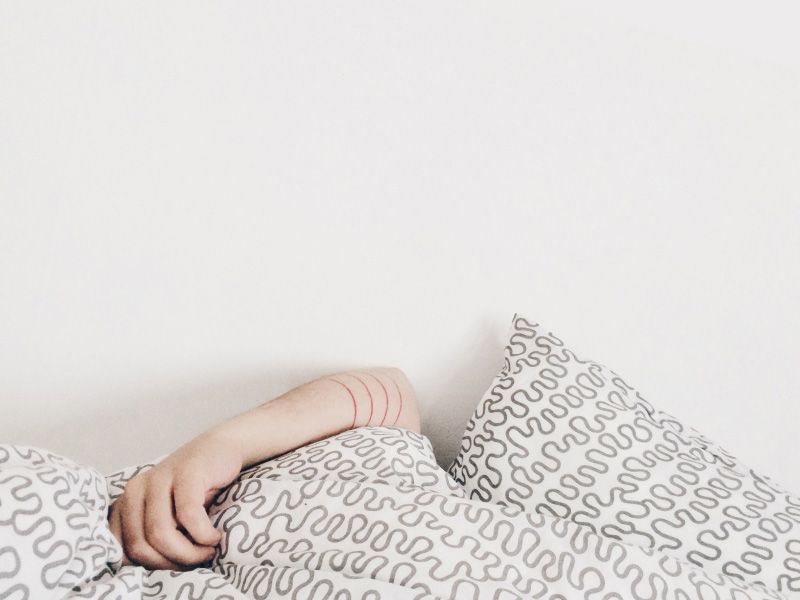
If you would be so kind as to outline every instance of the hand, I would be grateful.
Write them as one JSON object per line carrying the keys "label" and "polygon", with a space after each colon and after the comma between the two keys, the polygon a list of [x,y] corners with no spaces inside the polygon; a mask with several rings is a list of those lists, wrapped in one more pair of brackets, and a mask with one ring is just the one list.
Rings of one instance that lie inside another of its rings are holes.
{"label": "hand", "polygon": [[242,467],[241,451],[235,442],[209,433],[199,437],[176,451],[150,470],[134,477],[127,484],[123,495],[112,505],[109,518],[111,531],[122,544],[127,561],[153,569],[165,569],[178,570],[204,563],[212,559],[221,535],[213,526],[206,509],[218,492],[236,478]]}

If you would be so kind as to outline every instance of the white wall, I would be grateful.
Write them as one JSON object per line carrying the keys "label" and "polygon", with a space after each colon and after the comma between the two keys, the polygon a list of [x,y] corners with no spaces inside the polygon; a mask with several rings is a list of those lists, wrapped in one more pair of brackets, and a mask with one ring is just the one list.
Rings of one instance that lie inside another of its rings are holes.
{"label": "white wall", "polygon": [[0,439],[46,446],[107,469],[161,454],[201,429],[327,370],[377,364],[404,366],[423,398],[424,420],[446,462],[470,412],[499,365],[503,334],[515,309],[544,320],[585,353],[616,368],[659,406],[684,418],[749,462],[798,489],[798,384],[800,205],[800,44],[790,3],[760,3],[751,14],[736,4],[548,3],[393,2],[283,3],[238,1],[225,4],[4,2],[0,7],[0,398]]}

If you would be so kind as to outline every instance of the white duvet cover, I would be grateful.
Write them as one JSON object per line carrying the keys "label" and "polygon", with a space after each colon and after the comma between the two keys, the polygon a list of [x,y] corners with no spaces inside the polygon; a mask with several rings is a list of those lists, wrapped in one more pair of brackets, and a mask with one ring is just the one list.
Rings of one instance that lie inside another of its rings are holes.
{"label": "white duvet cover", "polygon": [[292,598],[298,600],[404,598],[511,599],[520,598],[575,599],[590,598],[643,600],[668,599],[738,600],[786,597],[773,591],[692,566],[655,551],[611,540],[569,521],[465,498],[464,491],[437,465],[426,437],[395,428],[365,428],[347,432],[246,470],[213,504],[209,514],[224,538],[211,565],[189,571],[150,571],[140,567],[120,567],[121,549],[109,530],[106,519],[109,503],[123,491],[125,482],[147,464],[106,477],[54,454],[28,447],[0,446],[0,600],[33,600],[79,598],[139,600],[149,598],[192,600]]}

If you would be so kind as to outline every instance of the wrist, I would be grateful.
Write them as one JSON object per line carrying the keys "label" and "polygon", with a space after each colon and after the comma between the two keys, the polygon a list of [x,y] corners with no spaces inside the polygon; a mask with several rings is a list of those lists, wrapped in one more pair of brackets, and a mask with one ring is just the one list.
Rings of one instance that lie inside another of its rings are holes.
{"label": "wrist", "polygon": [[227,423],[223,423],[207,431],[196,438],[194,442],[203,448],[207,448],[213,452],[218,452],[222,450],[237,460],[241,465],[245,465],[248,458],[243,436]]}

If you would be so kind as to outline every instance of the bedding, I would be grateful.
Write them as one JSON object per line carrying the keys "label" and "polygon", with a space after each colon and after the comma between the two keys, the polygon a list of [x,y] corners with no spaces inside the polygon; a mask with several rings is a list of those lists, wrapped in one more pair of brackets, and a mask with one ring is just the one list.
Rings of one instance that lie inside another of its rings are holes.
{"label": "bedding", "polygon": [[668,414],[654,408],[641,394],[607,366],[580,357],[548,328],[516,314],[505,349],[503,366],[472,416],[459,453],[448,471],[465,489],[470,498],[569,520],[605,537],[661,552],[705,569],[786,592],[800,592],[800,499],[772,480],[746,467],[723,448]]}
{"label": "bedding", "polygon": [[129,478],[149,465],[138,466],[103,478],[99,473],[51,453],[26,447],[0,445],[0,599],[183,599],[187,600],[292,598],[296,600],[368,598],[549,599],[598,598],[702,600],[786,598],[778,592],[737,578],[703,570],[650,548],[619,542],[569,520],[465,497],[465,491],[437,465],[427,438],[399,428],[357,428],[248,469],[215,499],[208,513],[223,536],[218,553],[207,567],[181,572],[120,566],[121,552],[105,521],[110,500],[120,494]]}

